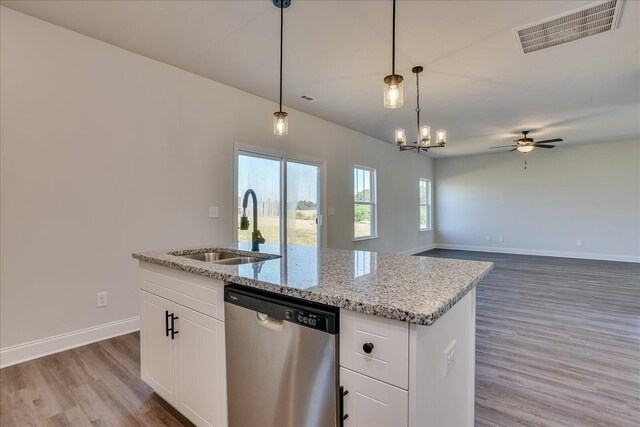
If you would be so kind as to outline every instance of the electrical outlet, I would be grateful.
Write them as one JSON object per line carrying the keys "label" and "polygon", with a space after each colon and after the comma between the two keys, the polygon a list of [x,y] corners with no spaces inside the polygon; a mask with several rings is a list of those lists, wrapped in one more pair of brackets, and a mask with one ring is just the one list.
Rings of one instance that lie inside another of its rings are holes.
{"label": "electrical outlet", "polygon": [[209,218],[219,218],[218,207],[209,207]]}
{"label": "electrical outlet", "polygon": [[98,292],[96,296],[96,307],[103,307],[108,305],[108,296],[107,292]]}
{"label": "electrical outlet", "polygon": [[504,236],[499,236],[499,240],[500,242],[504,242]]}
{"label": "electrical outlet", "polygon": [[580,247],[581,246],[583,246],[583,240],[579,239],[578,239],[576,243],[576,245]]}
{"label": "electrical outlet", "polygon": [[331,207],[329,207],[328,210],[328,215],[335,215],[335,208]]}
{"label": "electrical outlet", "polygon": [[453,340],[449,346],[444,350],[443,355],[443,363],[442,376],[446,376],[454,365],[456,358],[456,340]]}
{"label": "electrical outlet", "polygon": [[486,238],[487,241],[492,241],[492,237],[489,235],[487,235]]}

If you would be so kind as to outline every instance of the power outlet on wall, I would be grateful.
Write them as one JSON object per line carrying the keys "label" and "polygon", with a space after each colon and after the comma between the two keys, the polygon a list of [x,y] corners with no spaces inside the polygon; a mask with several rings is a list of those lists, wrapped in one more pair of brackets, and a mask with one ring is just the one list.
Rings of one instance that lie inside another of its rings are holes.
{"label": "power outlet on wall", "polygon": [[104,292],[98,292],[96,295],[96,307],[104,307],[108,305],[108,295],[106,291]]}
{"label": "power outlet on wall", "polygon": [[499,240],[500,242],[504,242],[504,236],[499,236]]}
{"label": "power outlet on wall", "polygon": [[580,247],[583,246],[583,240],[579,239],[578,239],[576,243],[576,246]]}
{"label": "power outlet on wall", "polygon": [[492,242],[492,237],[489,235],[486,236],[486,241],[490,242],[491,240]]}
{"label": "power outlet on wall", "polygon": [[453,340],[448,347],[443,351],[443,357],[442,376],[446,376],[454,365],[456,358],[456,340]]}
{"label": "power outlet on wall", "polygon": [[218,218],[219,216],[219,214],[218,207],[209,207],[209,218]]}

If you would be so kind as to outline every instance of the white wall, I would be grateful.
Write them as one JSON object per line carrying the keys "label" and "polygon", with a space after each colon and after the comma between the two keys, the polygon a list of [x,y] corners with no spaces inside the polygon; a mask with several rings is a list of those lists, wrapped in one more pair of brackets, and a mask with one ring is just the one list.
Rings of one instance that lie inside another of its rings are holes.
{"label": "white wall", "polygon": [[[400,251],[429,246],[434,240],[431,232],[418,233],[417,178],[432,177],[432,160],[414,153],[399,153],[393,145],[290,109],[290,134],[284,138],[272,135],[272,113],[278,108],[275,103],[115,47],[2,7],[1,12],[1,292],[0,347],[5,348],[138,315],[137,264],[130,256],[132,251],[226,242],[232,240],[233,160],[234,142],[320,159],[327,162],[326,207],[336,207],[336,216],[326,217],[329,247]],[[352,167],[354,163],[378,168],[380,239],[356,244],[352,243]],[[109,291],[109,307],[96,309],[95,300],[97,291]],[[208,206],[220,206],[220,219],[207,219]]]}
{"label": "white wall", "polygon": [[[632,261],[640,261],[640,140],[598,144],[565,146],[559,145],[551,150],[536,149],[527,155],[528,169],[523,169],[523,155],[517,152],[441,159],[435,161],[435,223],[437,244],[441,247],[511,252]],[[578,239],[583,241],[582,247],[576,245]],[[492,241],[485,240],[487,235],[492,236]],[[504,236],[504,242],[499,242],[499,236]]]}

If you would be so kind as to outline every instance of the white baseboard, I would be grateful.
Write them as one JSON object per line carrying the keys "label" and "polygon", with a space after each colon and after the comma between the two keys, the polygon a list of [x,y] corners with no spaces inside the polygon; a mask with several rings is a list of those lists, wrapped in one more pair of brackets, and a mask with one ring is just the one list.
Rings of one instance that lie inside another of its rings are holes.
{"label": "white baseboard", "polygon": [[411,255],[425,251],[430,250],[435,248],[435,244],[431,244],[424,246],[410,249],[399,252],[396,253],[398,254],[407,255]]}
{"label": "white baseboard", "polygon": [[640,263],[640,257],[624,255],[616,255],[597,253],[589,253],[577,252],[559,251],[537,250],[528,249],[475,246],[437,243],[433,247],[441,249],[463,250],[467,251],[500,253],[542,256],[572,258],[598,260],[626,262]]}
{"label": "white baseboard", "polygon": [[121,335],[139,330],[139,316],[129,318],[88,328],[54,336],[0,349],[0,368],[12,365],[66,350]]}

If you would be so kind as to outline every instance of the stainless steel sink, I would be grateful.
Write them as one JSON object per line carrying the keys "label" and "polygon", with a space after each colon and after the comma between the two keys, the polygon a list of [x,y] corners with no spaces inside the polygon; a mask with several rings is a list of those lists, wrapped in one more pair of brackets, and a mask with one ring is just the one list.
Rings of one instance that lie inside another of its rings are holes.
{"label": "stainless steel sink", "polygon": [[241,256],[235,253],[223,252],[206,252],[204,253],[199,253],[179,255],[179,256],[196,260],[210,262],[214,262],[222,260],[226,260],[240,257]]}
{"label": "stainless steel sink", "polygon": [[238,256],[238,257],[219,260],[220,261],[212,261],[217,264],[231,265],[235,265],[251,263],[265,261],[265,259],[251,256]]}
{"label": "stainless steel sink", "polygon": [[199,253],[179,255],[178,256],[195,260],[227,265],[237,265],[257,262],[266,260],[267,259],[253,256],[243,256],[235,253],[225,252],[205,252],[203,253]]}

